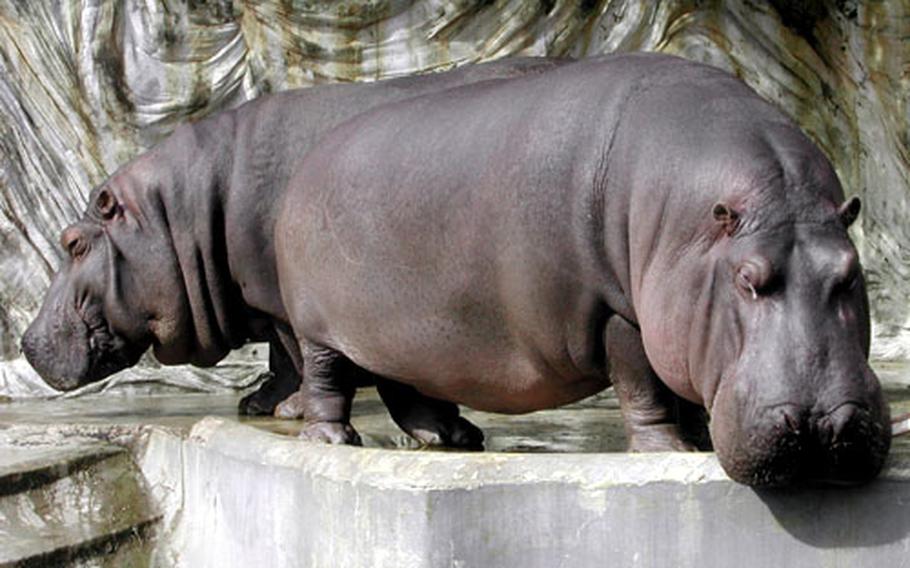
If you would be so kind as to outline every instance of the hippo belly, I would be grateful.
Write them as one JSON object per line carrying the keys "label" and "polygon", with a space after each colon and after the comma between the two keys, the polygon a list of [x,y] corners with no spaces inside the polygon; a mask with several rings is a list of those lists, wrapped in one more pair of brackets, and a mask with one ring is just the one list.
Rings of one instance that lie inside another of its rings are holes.
{"label": "hippo belly", "polygon": [[[345,353],[358,365],[378,375],[411,385],[427,396],[462,404],[478,410],[510,414],[524,413],[564,405],[594,394],[610,386],[603,374],[586,374],[571,367],[572,362],[567,359],[552,361],[528,347],[497,339],[481,342],[456,341],[445,344],[446,339],[451,337],[449,333],[437,335],[421,333],[418,341],[391,349],[346,337],[337,339],[337,349]],[[444,324],[458,334],[459,325]],[[554,362],[566,368],[558,370],[553,368]],[[432,345],[434,349],[423,349],[422,345]],[[408,335],[399,333],[400,338]]]}

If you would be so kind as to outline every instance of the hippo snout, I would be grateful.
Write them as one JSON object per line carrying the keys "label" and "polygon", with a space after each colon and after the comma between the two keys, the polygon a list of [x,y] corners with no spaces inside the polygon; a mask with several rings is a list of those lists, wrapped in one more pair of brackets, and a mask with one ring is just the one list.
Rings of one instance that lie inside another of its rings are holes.
{"label": "hippo snout", "polygon": [[860,484],[873,479],[881,469],[890,446],[890,433],[887,416],[880,412],[874,412],[865,405],[847,401],[823,413],[815,413],[796,405],[785,404],[768,408],[751,432],[744,432],[744,442],[729,460],[721,459],[732,478],[752,486],[783,486],[801,482],[817,482],[844,485]]}
{"label": "hippo snout", "polygon": [[80,386],[79,377],[87,373],[89,359],[87,351],[80,344],[69,341],[67,346],[59,345],[56,349],[53,341],[48,340],[46,333],[36,327],[39,323],[35,322],[26,331],[21,340],[21,349],[26,359],[46,383],[57,390],[71,390]]}

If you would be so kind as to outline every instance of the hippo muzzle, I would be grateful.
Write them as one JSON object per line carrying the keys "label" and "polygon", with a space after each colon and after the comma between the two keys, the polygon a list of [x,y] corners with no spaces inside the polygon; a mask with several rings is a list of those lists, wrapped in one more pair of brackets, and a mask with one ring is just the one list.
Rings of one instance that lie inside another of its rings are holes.
{"label": "hippo muzzle", "polygon": [[[21,347],[25,357],[46,383],[58,390],[68,391],[102,379],[118,371],[135,364],[141,356],[142,350],[130,348],[129,343],[110,330],[107,323],[96,308],[83,319],[73,306],[61,301],[46,302],[36,319],[28,328],[22,338]],[[53,287],[49,298],[55,297]]]}
{"label": "hippo muzzle", "polygon": [[712,439],[721,463],[731,478],[751,486],[775,487],[805,482],[815,482],[839,485],[854,485],[868,482],[880,472],[890,447],[891,435],[889,411],[875,375],[865,364],[861,376],[848,381],[835,379],[830,382],[840,385],[796,402],[769,403],[749,388],[721,388],[716,398],[710,426]]}
{"label": "hippo muzzle", "polygon": [[69,314],[60,301],[52,308],[46,304],[37,318],[27,329],[21,340],[21,348],[26,358],[42,379],[55,389],[65,391],[72,390],[90,381],[91,373],[90,336],[89,328],[75,315],[75,310],[71,309]]}
{"label": "hippo muzzle", "polygon": [[[118,332],[106,313],[106,304],[120,304],[115,297],[110,297],[110,280],[111,254],[102,232],[83,224],[76,224],[65,230],[61,241],[71,257],[54,277],[44,302],[37,316],[22,337],[21,349],[29,363],[48,384],[58,390],[67,391],[104,378],[136,363],[148,346],[148,341],[129,341],[123,333]],[[120,314],[119,320],[129,320]]]}

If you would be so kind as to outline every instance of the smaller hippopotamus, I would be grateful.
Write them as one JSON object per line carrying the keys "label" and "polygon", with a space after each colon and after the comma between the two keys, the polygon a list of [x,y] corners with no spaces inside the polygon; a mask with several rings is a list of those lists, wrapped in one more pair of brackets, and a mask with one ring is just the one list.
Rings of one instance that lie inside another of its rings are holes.
{"label": "smaller hippopotamus", "polygon": [[[295,164],[324,132],[361,112],[378,105],[466,84],[544,72],[568,61],[539,58],[518,58],[462,67],[446,72],[360,84],[329,85],[263,96],[239,107],[178,128],[170,137],[121,168],[92,192],[83,218],[66,228],[59,239],[67,257],[51,283],[42,307],[22,339],[23,354],[47,383],[60,390],[70,390],[135,364],[150,345],[160,363],[210,366],[247,341],[269,341],[271,377],[260,390],[241,401],[241,412],[253,414],[277,413],[286,417],[300,417],[296,396],[303,362],[280,299],[272,239],[281,197]],[[384,398],[395,400],[393,416],[403,429],[425,443],[477,447],[483,438],[479,430],[461,417],[455,404],[427,399],[412,389],[380,380],[377,387]]]}
{"label": "smaller hippopotamus", "polygon": [[535,75],[469,85],[375,108],[335,128],[308,153],[291,179],[275,225],[275,254],[281,298],[305,365],[301,388],[305,438],[335,443],[358,443],[349,415],[358,376],[389,380],[430,397],[493,412],[522,413],[567,404],[613,385],[619,398],[631,450],[689,450],[706,428],[703,409],[710,415],[710,441],[731,478],[753,486],[781,486],[808,479],[850,484],[868,481],[880,471],[890,445],[889,412],[869,362],[869,320],[866,291],[857,253],[846,231],[861,209],[857,198],[846,200],[830,162],[787,117],[734,77],[711,67],[657,54],[629,54],[583,61]]}

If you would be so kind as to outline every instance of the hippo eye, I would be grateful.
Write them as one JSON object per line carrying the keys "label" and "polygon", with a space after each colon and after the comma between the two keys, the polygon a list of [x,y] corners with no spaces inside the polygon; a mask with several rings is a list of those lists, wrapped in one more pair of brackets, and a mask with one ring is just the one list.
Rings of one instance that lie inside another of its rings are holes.
{"label": "hippo eye", "polygon": [[838,289],[843,292],[852,292],[858,288],[860,281],[860,271],[857,269],[853,269],[848,274],[836,287]]}
{"label": "hippo eye", "polygon": [[840,267],[836,269],[835,289],[844,292],[851,292],[859,286],[861,278],[861,269],[856,251],[850,251],[843,256]]}
{"label": "hippo eye", "polygon": [[846,289],[851,292],[857,289],[859,285],[860,279],[858,274],[856,274],[847,282]]}
{"label": "hippo eye", "polygon": [[76,259],[84,255],[89,250],[88,242],[83,233],[77,226],[71,226],[62,233],[61,240],[61,244],[64,249],[69,254],[71,258]]}
{"label": "hippo eye", "polygon": [[741,289],[743,289],[749,292],[753,300],[757,299],[758,296],[755,287],[749,274],[741,269],[737,274],[737,282]]}
{"label": "hippo eye", "polygon": [[71,257],[75,259],[80,257],[84,255],[88,250],[88,246],[84,239],[79,238],[75,240],[70,243],[68,247],[68,251]]}
{"label": "hippo eye", "polygon": [[758,299],[759,293],[762,289],[766,287],[770,276],[770,267],[766,261],[758,260],[750,260],[742,263],[737,269],[735,278],[738,288],[748,295],[754,300]]}

